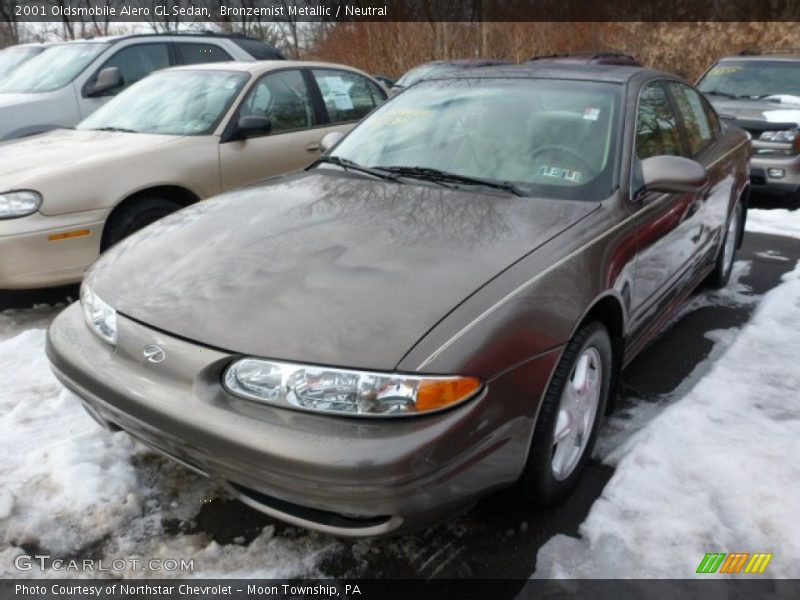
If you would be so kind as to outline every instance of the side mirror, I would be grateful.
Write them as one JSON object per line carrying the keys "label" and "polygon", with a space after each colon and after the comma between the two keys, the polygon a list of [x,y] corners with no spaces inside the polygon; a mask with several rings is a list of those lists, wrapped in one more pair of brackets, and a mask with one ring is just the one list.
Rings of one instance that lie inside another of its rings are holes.
{"label": "side mirror", "polygon": [[236,130],[236,135],[237,139],[245,139],[249,137],[270,133],[272,126],[271,120],[267,117],[254,115],[249,115],[240,118],[237,123]]}
{"label": "side mirror", "polygon": [[706,186],[709,180],[705,167],[696,161],[677,156],[662,155],[648,158],[641,162],[644,189],[657,192],[668,193],[683,193],[699,191]]}
{"label": "side mirror", "polygon": [[108,67],[101,70],[97,75],[95,81],[88,90],[86,95],[89,97],[96,97],[104,95],[108,92],[124,85],[124,81],[119,67]]}
{"label": "side mirror", "polygon": [[323,137],[320,143],[320,146],[322,153],[326,153],[334,147],[344,136],[344,134],[340,132],[330,132]]}

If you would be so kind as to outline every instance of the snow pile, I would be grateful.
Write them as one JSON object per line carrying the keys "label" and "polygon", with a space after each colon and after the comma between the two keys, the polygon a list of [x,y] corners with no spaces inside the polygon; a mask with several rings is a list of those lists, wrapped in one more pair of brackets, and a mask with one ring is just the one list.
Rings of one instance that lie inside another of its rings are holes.
{"label": "snow pile", "polygon": [[581,528],[581,540],[559,535],[547,542],[539,551],[535,577],[670,578],[691,577],[706,552],[775,552],[767,572],[772,577],[800,577],[800,522],[795,515],[800,502],[800,463],[796,460],[800,430],[800,369],[796,368],[800,350],[800,264],[779,286],[765,295],[754,316],[711,369],[682,399],[672,404],[609,456],[610,462],[618,462],[617,470]]}
{"label": "snow pile", "polygon": [[800,237],[800,210],[772,209],[748,209],[745,229],[750,232],[770,234],[794,237]]}
{"label": "snow pile", "polygon": [[96,424],[84,411],[77,397],[64,389],[52,375],[44,350],[45,326],[57,310],[41,307],[32,310],[0,312],[0,456],[0,577],[57,577],[81,575],[75,572],[34,570],[19,572],[14,569],[14,558],[24,553],[51,554],[53,558],[102,560],[109,565],[115,558],[177,559],[194,560],[194,571],[147,571],[107,572],[106,576],[141,577],[253,577],[280,578],[321,576],[317,566],[324,556],[342,545],[331,538],[312,534],[278,536],[270,525],[264,528],[249,545],[217,544],[203,534],[167,533],[164,524],[172,520],[190,521],[208,499],[217,497],[221,492],[211,482],[151,453],[123,432],[111,434]]}

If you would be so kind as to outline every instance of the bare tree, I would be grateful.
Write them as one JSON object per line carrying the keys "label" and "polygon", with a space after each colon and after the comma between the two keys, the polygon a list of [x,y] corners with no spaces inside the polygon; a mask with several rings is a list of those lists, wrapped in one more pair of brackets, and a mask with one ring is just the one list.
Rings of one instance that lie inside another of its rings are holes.
{"label": "bare tree", "polygon": [[0,47],[19,43],[20,40],[19,27],[12,0],[0,0],[0,18],[2,21],[0,24]]}

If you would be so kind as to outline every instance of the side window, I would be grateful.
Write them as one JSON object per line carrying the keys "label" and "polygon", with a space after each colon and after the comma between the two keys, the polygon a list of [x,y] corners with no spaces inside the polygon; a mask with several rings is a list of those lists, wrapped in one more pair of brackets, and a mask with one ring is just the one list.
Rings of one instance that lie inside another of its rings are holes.
{"label": "side window", "polygon": [[330,69],[314,69],[312,73],[321,92],[331,124],[332,123],[347,122],[359,120],[384,101],[383,96],[369,80],[355,73]]}
{"label": "side window", "polygon": [[176,46],[179,64],[187,65],[228,61],[233,60],[231,56],[223,49],[213,44],[191,43],[178,43]]}
{"label": "side window", "polygon": [[682,150],[677,122],[664,88],[659,82],[653,82],[646,85],[642,90],[640,94],[636,134],[636,157],[641,160],[658,155],[682,155]]}
{"label": "side window", "polygon": [[253,86],[240,108],[239,112],[240,116],[256,115],[268,117],[272,121],[271,133],[278,133],[312,127],[316,124],[313,105],[308,88],[300,70],[287,70],[267,75]]}
{"label": "side window", "polygon": [[703,101],[698,92],[686,85],[670,81],[669,85],[685,127],[692,157],[696,156],[705,149],[713,139],[714,135],[711,124],[708,119]]}
{"label": "side window", "polygon": [[119,68],[123,79],[123,87],[116,91],[116,93],[140,80],[155,71],[170,66],[169,52],[167,44],[161,43],[141,44],[124,48],[120,50],[109,59],[101,68],[115,67]]}

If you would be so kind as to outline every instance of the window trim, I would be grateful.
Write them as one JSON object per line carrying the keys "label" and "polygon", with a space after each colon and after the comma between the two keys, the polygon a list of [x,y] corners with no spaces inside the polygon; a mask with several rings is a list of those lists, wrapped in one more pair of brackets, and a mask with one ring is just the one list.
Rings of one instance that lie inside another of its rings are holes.
{"label": "window trim", "polygon": [[[167,50],[168,64],[165,68],[169,68],[176,65],[176,54],[171,42],[163,40],[157,40],[150,42],[144,42],[129,44],[118,48],[99,65],[83,84],[81,91],[82,98],[92,98],[89,94],[90,89],[97,79],[98,75],[115,56],[128,49],[143,46],[165,45]],[[98,98],[105,98],[113,96],[112,94],[104,94]],[[119,90],[121,91],[127,89],[132,83]],[[151,74],[157,71],[151,71],[147,76]],[[115,48],[112,45],[110,49]]]}

